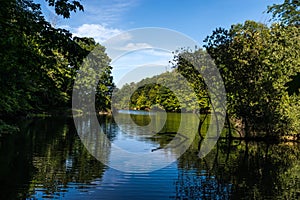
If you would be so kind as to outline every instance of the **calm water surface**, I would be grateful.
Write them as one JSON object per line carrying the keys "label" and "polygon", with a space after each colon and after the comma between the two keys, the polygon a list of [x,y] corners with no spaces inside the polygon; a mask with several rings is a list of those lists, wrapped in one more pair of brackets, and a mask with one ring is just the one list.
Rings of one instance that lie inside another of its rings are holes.
{"label": "calm water surface", "polygon": [[[0,199],[106,199],[110,200],[129,199],[260,199],[300,199],[300,162],[299,157],[300,145],[295,143],[281,144],[273,144],[235,141],[231,142],[220,140],[211,152],[202,159],[198,158],[198,149],[201,144],[197,136],[188,150],[175,161],[162,169],[147,173],[136,173],[124,172],[113,169],[101,163],[90,154],[82,143],[76,131],[73,120],[69,118],[57,118],[34,119],[22,120],[21,125],[21,133],[14,135],[0,137]],[[99,121],[110,141],[132,152],[145,152],[154,151],[163,147],[172,139],[173,135],[167,134],[151,137],[143,135],[139,130],[133,127],[127,127],[131,134],[125,133],[108,117],[99,117]],[[163,132],[176,132],[180,119],[180,114],[169,114]],[[148,125],[150,118],[144,113],[129,116],[139,125]],[[197,123],[197,119],[191,114],[186,114],[185,118],[191,123]],[[168,154],[176,156],[176,151],[169,150]],[[83,124],[89,124],[87,119],[82,119]],[[129,113],[123,113],[124,117],[128,117]],[[188,131],[184,135],[192,134]],[[188,130],[190,125],[186,125]]]}

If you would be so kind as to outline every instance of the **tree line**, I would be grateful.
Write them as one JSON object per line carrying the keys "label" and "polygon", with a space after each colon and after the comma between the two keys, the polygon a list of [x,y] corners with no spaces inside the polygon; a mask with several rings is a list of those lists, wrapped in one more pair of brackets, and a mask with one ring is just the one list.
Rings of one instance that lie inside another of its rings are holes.
{"label": "tree line", "polygon": [[127,83],[120,88],[115,90],[112,104],[115,109],[149,110],[165,110],[168,112],[199,112],[200,107],[202,109],[201,112],[206,108],[208,108],[208,103],[206,99],[200,98],[196,98],[200,96],[202,91],[198,93],[193,92],[192,86],[175,68],[171,71],[167,71],[159,75],[154,76],[150,78],[146,78],[136,83],[133,82],[129,84]]}
{"label": "tree line", "polygon": [[[100,101],[105,94],[105,99],[109,99],[109,91],[112,91],[114,86],[112,81],[110,60],[105,52],[105,48],[96,42],[91,38],[83,38],[75,37],[68,31],[64,29],[54,27],[44,18],[40,4],[35,3],[31,0],[8,0],[1,2],[0,13],[0,43],[1,47],[0,54],[0,82],[1,86],[0,95],[0,127],[5,129],[8,127],[6,123],[7,120],[16,116],[24,116],[30,113],[34,113],[49,112],[49,110],[55,110],[69,108],[71,107],[71,101],[72,89],[76,75],[84,58],[88,56],[93,49],[97,49],[96,52],[102,59],[102,64],[104,69],[97,87],[106,93],[97,92],[97,96]],[[78,1],[58,0],[44,0],[48,5],[54,7],[56,14],[68,19],[72,12],[83,11],[83,7]],[[98,110],[106,110],[109,106],[109,101],[101,101],[96,106]]]}
{"label": "tree line", "polygon": [[[187,79],[197,96],[196,106],[188,107],[189,111],[198,106],[202,110],[211,108],[207,86],[200,71],[211,66],[210,59],[205,58],[209,55],[213,60],[221,75],[225,85],[227,102],[227,109],[226,114],[227,124],[242,131],[246,137],[291,135],[292,139],[299,138],[300,128],[300,94],[300,32],[299,27],[300,5],[299,1],[291,1],[285,0],[283,4],[269,6],[267,12],[272,14],[271,24],[268,25],[253,21],[245,21],[244,23],[232,25],[230,29],[218,28],[204,40],[204,48],[190,49],[181,49],[174,57],[174,72],[166,73],[142,81],[125,85],[122,89],[116,92],[117,107],[122,108],[149,109],[153,104],[168,111],[177,111],[188,108],[185,105],[180,105],[173,92],[162,85],[154,84],[147,84],[147,82],[154,82],[160,79],[176,79],[179,87],[183,85],[176,76],[177,72]],[[131,97],[126,96],[134,87],[136,90]],[[184,94],[184,98],[189,98],[192,93]]]}
{"label": "tree line", "polygon": [[[230,29],[218,28],[209,36],[205,40],[204,48],[191,49],[181,49],[174,56],[174,70],[137,83],[126,84],[122,89],[117,90],[114,101],[117,108],[154,109],[163,109],[174,112],[184,110],[188,112],[208,112],[211,107],[210,96],[206,84],[197,67],[210,66],[206,59],[208,55],[212,58],[221,75],[224,82],[227,94],[227,110],[226,117],[232,124],[240,127],[246,134],[254,135],[263,133],[281,135],[291,133],[298,138],[300,130],[299,98],[300,78],[300,39],[299,29],[300,3],[296,0],[286,0],[281,4],[269,6],[267,12],[272,14],[272,23],[268,25],[253,21],[247,21],[241,24],[232,25]],[[100,111],[105,111],[110,109],[112,91],[115,88],[111,74],[110,58],[105,54],[105,48],[90,38],[75,37],[67,30],[54,27],[44,18],[40,5],[30,0],[9,0],[1,2],[0,13],[0,42],[1,46],[0,55],[0,132],[9,128],[6,122],[17,116],[71,107],[71,98],[74,81],[83,61],[91,52],[101,58],[101,72],[93,71],[101,79],[97,84],[96,101],[96,108]],[[83,11],[83,7],[78,1],[58,0],[44,0],[48,5],[54,7],[56,14],[68,19],[72,12]],[[185,90],[184,86],[192,88],[195,97],[190,92]],[[199,66],[192,65],[191,60],[197,60]],[[175,79],[178,84],[165,81]],[[90,84],[88,79],[81,84]],[[128,95],[130,91],[132,96]]]}

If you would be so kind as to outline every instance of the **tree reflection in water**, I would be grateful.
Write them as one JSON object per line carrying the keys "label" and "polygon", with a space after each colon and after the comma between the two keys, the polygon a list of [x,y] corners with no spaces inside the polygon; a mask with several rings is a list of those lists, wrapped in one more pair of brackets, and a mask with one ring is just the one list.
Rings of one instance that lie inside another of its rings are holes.
{"label": "tree reflection in water", "polygon": [[224,140],[220,140],[216,146],[205,158],[201,159],[198,156],[198,152],[196,146],[202,146],[195,143],[178,161],[178,169],[179,167],[178,179],[175,181],[176,191],[175,199],[297,199],[300,194],[300,167],[299,154],[300,146],[298,143],[278,144],[270,144],[262,142],[228,141]]}
{"label": "tree reflection in water", "polygon": [[[300,195],[300,158],[300,143],[289,143],[273,144],[261,142],[253,142],[220,140],[210,153],[203,158],[198,158],[198,152],[201,147],[200,139],[196,138],[190,147],[176,162],[161,170],[145,174],[131,174],[120,172],[111,177],[109,168],[94,158],[86,149],[77,135],[72,119],[58,119],[48,118],[44,119],[24,120],[21,133],[0,138],[0,179],[1,183],[0,192],[0,199],[51,198],[59,198],[71,194],[83,194],[82,199],[85,193],[93,192],[94,198],[106,199],[117,194],[121,197],[125,190],[126,195],[132,199],[140,198],[157,199],[164,199],[168,198],[175,199],[297,199]],[[112,141],[117,140],[117,127],[107,116],[98,119],[108,138]],[[167,134],[161,134],[151,138],[143,138],[162,147],[167,144],[171,136]],[[164,128],[165,132],[176,132],[176,120],[175,115],[171,115],[172,119]],[[88,122],[83,120],[81,128],[84,129],[88,128]],[[168,153],[177,154],[179,153],[171,149]],[[109,148],[104,143],[102,149]],[[121,180],[117,185],[115,180]],[[170,185],[165,186],[166,182]]]}

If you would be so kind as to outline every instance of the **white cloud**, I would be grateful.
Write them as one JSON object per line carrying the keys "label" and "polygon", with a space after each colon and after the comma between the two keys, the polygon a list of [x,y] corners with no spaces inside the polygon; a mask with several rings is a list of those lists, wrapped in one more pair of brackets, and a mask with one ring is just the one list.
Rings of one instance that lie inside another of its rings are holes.
{"label": "white cloud", "polygon": [[132,39],[132,35],[127,32],[124,32],[120,33],[117,37],[113,37],[109,39],[110,40],[106,42],[107,45],[113,47],[111,48],[118,46],[120,46],[121,44],[121,46],[125,44]]}
{"label": "white cloud", "polygon": [[153,47],[149,44],[145,43],[127,43],[125,46],[120,48],[120,50],[131,51],[142,49],[152,48]]}
{"label": "white cloud", "polygon": [[84,24],[77,28],[73,28],[73,30],[72,31],[75,36],[82,37],[91,37],[95,39],[95,41],[101,43],[112,37],[121,33],[123,31],[119,30],[121,29],[109,28],[103,25],[97,24]]}
{"label": "white cloud", "polygon": [[136,6],[138,1],[136,0],[98,0],[96,1],[91,1],[91,3],[85,5],[85,11],[89,16],[91,21],[92,20],[96,20],[96,21],[108,24],[113,24],[120,21],[125,13],[129,11],[132,7]]}
{"label": "white cloud", "polygon": [[145,54],[149,55],[150,56],[154,56],[162,58],[167,59],[173,58],[175,56],[172,54],[173,53],[162,49],[157,49],[153,48],[155,49],[150,49],[146,51],[145,50]]}

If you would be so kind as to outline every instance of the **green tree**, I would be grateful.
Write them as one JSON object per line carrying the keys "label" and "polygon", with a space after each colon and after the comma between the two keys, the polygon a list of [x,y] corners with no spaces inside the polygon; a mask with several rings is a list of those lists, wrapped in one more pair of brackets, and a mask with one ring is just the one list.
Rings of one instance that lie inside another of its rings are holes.
{"label": "green tree", "polygon": [[[112,67],[110,65],[110,59],[105,52],[105,47],[101,46],[100,44],[95,42],[94,38],[81,38],[85,40],[78,41],[78,44],[89,53],[81,65],[80,70],[78,74],[79,78],[74,86],[75,88],[79,86],[81,90],[85,90],[81,98],[88,98],[92,95],[92,99],[96,95],[95,106],[97,111],[109,111],[110,107],[111,100],[111,96],[114,88],[113,78],[111,74]],[[90,92],[93,92],[93,94],[87,94]]]}
{"label": "green tree", "polygon": [[273,4],[272,6],[268,6],[267,12],[270,13],[272,13],[273,18],[271,19],[274,21],[282,23],[286,25],[295,25],[299,26],[300,24],[300,1],[298,0],[284,0],[284,3],[280,4]]}
{"label": "green tree", "polygon": [[274,23],[270,28],[262,24],[251,21],[247,21],[243,24],[233,25],[230,30],[218,29],[210,36],[206,40],[206,48],[210,55],[214,58],[217,65],[224,80],[227,93],[229,113],[235,118],[241,119],[246,134],[262,131],[269,133],[282,133],[287,132],[298,133],[300,129],[299,121],[300,115],[291,113],[299,108],[299,96],[295,95],[289,96],[287,83],[291,81],[293,77],[299,73],[300,54],[299,43],[299,29],[294,26],[282,26]]}
{"label": "green tree", "polygon": [[[269,21],[274,21],[278,23],[282,23],[284,25],[293,26],[297,26],[299,29],[300,21],[300,1],[296,0],[284,0],[284,3],[280,4],[275,4],[271,6],[268,6],[267,12],[272,14],[272,19]],[[297,74],[297,75],[293,77],[292,81],[288,83],[288,88],[289,94],[298,93],[299,93],[300,85],[300,73]]]}
{"label": "green tree", "polygon": [[[192,86],[187,85],[187,81],[185,81],[184,77],[179,74],[177,70],[174,70],[170,72],[166,72],[159,75],[154,76],[150,78],[146,78],[136,83],[126,84],[120,89],[116,91],[115,96],[115,106],[119,109],[127,108],[132,109],[146,109],[144,108],[151,109],[153,108],[158,109],[164,109],[169,112],[180,112],[178,111],[194,112],[198,107],[198,102],[194,94],[186,88]],[[128,104],[130,105],[126,105],[126,101],[131,103]],[[181,100],[183,102],[178,102]]]}
{"label": "green tree", "polygon": [[82,5],[81,5],[79,1],[73,0],[74,1],[66,0],[44,0],[49,3],[48,4],[49,6],[53,6],[55,9],[56,14],[63,16],[65,18],[69,18],[71,13],[72,12],[76,12],[77,10],[82,11],[84,11],[84,9]]}
{"label": "green tree", "polygon": [[[0,43],[1,47],[0,54],[0,82],[1,86],[0,95],[0,119],[4,121],[9,117],[14,117],[17,115],[25,115],[29,112],[38,112],[71,107],[71,98],[74,80],[84,58],[96,47],[98,55],[102,58],[103,71],[98,73],[100,82],[96,84],[98,89],[96,95],[98,103],[96,106],[98,110],[104,110],[110,106],[110,97],[114,86],[112,82],[110,60],[104,52],[104,48],[88,38],[83,38],[73,37],[69,31],[59,28],[54,28],[50,23],[46,21],[39,5],[30,0],[9,0],[1,2],[0,13]],[[55,7],[56,13],[66,18],[70,17],[70,12],[82,11],[83,7],[78,1],[58,0],[47,0],[48,4]]]}
{"label": "green tree", "polygon": [[66,30],[53,28],[44,18],[41,12],[40,5],[36,4],[31,1],[19,0],[13,1],[4,1],[1,8],[0,34],[1,34],[0,40],[1,48],[0,80],[1,84],[0,99],[1,104],[0,109],[2,115],[24,112],[39,109],[45,109],[42,107],[48,107],[61,105],[64,106],[69,100],[67,93],[70,93],[70,89],[72,78],[77,69],[78,64],[83,57],[87,55],[87,52],[82,50],[76,42],[80,38],[72,38],[72,35]]}

